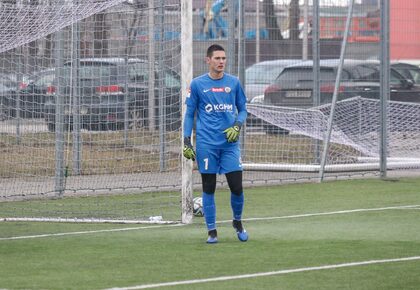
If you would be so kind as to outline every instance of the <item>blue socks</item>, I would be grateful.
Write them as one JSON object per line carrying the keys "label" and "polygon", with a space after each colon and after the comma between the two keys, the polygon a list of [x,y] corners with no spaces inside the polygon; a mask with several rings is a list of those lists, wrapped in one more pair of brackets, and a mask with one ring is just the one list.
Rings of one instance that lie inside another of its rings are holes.
{"label": "blue socks", "polygon": [[244,195],[242,192],[240,195],[236,195],[232,193],[231,194],[231,204],[233,215],[233,219],[236,220],[241,220],[243,210],[244,200]]}
{"label": "blue socks", "polygon": [[203,192],[202,195],[203,206],[204,216],[206,223],[208,231],[215,229],[216,229],[216,208],[214,196],[214,193],[211,194]]}
{"label": "blue socks", "polygon": [[[208,231],[216,229],[216,207],[215,202],[214,193],[211,194],[203,192],[202,194],[203,206],[204,216]],[[233,214],[233,220],[241,220],[242,216],[243,209],[244,203],[244,194],[236,195],[231,192],[231,206]]]}

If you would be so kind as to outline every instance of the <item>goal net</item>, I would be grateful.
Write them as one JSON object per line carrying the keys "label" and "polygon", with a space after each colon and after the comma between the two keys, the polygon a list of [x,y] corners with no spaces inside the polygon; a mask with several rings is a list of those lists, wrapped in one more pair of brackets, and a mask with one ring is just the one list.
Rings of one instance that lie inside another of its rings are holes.
{"label": "goal net", "polygon": [[150,221],[167,222],[181,220],[181,166],[180,162],[181,98],[181,12],[180,1],[160,1],[76,0],[20,1],[3,1],[0,5],[0,138],[1,157],[0,168],[0,218],[25,218],[32,220]]}
{"label": "goal net", "polygon": [[[326,171],[379,170],[380,121],[380,100],[354,97],[336,103],[327,162]],[[267,128],[273,127],[289,134],[281,137],[300,144],[300,148],[307,148],[306,152],[301,150],[294,156],[287,154],[279,157],[279,162],[250,162],[246,164],[247,169],[263,170],[320,171],[319,158],[324,142],[332,104],[328,104],[308,109],[298,109],[287,107],[273,107],[261,105],[249,105],[248,109],[250,113],[265,122]],[[420,105],[416,103],[410,103],[390,101],[388,105],[388,130],[387,134],[388,150],[388,168],[392,169],[413,168],[420,168],[420,151],[418,146],[420,139]]]}

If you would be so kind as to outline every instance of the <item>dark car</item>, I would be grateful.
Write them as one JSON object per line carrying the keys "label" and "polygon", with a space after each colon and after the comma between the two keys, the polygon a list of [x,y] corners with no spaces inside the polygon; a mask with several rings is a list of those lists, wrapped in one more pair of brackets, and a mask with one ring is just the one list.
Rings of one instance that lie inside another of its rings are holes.
{"label": "dark car", "polygon": [[[314,100],[312,92],[313,84],[313,62],[309,61],[287,67],[283,71],[271,86],[266,89],[264,95],[264,104],[271,105],[304,108],[330,103],[332,99],[339,62],[339,60],[336,59],[332,60],[320,60],[320,100],[318,104]],[[354,60],[345,60],[343,66],[340,84],[338,91],[338,100],[359,96],[367,98],[379,98],[380,79],[379,64],[377,61]],[[420,102],[420,87],[414,84],[412,80],[406,78],[391,66],[391,100],[411,102]]]}
{"label": "dark car", "polygon": [[0,72],[0,120],[3,120],[15,116],[15,104],[18,87],[18,82],[15,81],[14,78],[9,75]]}
{"label": "dark car", "polygon": [[16,90],[13,88],[7,86],[0,81],[0,121],[7,119],[13,116],[13,104],[16,97]]}
{"label": "dark car", "polygon": [[[335,83],[335,79],[337,74],[339,63],[338,59],[320,60],[320,99],[318,103],[314,98],[312,90],[313,88],[313,61],[308,61],[286,67],[274,82],[264,91],[264,104],[269,105],[299,108],[308,108],[320,105],[331,103],[334,91]],[[353,60],[344,60],[340,85],[338,89],[337,99],[341,100],[357,96],[379,99],[380,80],[379,61]],[[395,68],[391,67],[391,100],[410,102],[420,102],[420,86],[415,85],[412,80],[408,79],[398,72]],[[276,129],[272,126],[266,126],[266,131],[270,132]]]}
{"label": "dark car", "polygon": [[23,83],[19,87],[19,94],[21,102],[20,105],[20,116],[26,118],[42,118],[44,115],[44,111],[45,97],[47,92],[47,88],[52,85],[52,83],[55,77],[55,69],[44,69],[46,70],[37,71],[31,76]]}
{"label": "dark car", "polygon": [[[64,96],[64,121],[67,128],[72,129],[76,112],[80,117],[81,128],[92,130],[115,130],[124,129],[126,121],[130,128],[149,127],[152,119],[157,129],[161,120],[165,122],[167,130],[176,130],[180,128],[181,121],[180,110],[180,94],[181,84],[179,75],[168,67],[164,68],[164,78],[159,83],[159,74],[155,71],[154,98],[154,114],[149,114],[149,66],[147,61],[141,59],[107,58],[80,59],[78,71],[79,84],[75,87],[79,88],[80,98],[80,104],[75,106],[75,89],[71,87],[72,73],[71,62],[66,63],[63,71],[64,79],[61,84]],[[44,116],[50,131],[55,130],[57,89],[58,85],[54,73],[54,79],[51,85],[46,87],[45,110]]]}

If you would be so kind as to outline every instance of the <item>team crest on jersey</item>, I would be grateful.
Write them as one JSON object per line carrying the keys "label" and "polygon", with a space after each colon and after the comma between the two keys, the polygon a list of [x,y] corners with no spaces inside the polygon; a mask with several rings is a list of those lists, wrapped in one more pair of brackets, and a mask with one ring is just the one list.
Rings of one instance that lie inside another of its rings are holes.
{"label": "team crest on jersey", "polygon": [[224,89],[226,93],[230,93],[231,92],[231,88],[229,87],[225,87],[225,89]]}

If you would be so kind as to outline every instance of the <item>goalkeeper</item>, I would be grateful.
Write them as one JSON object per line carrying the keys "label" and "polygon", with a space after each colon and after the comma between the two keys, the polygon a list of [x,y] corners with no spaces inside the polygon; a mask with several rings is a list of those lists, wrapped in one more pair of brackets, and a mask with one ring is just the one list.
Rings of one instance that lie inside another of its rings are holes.
{"label": "goalkeeper", "polygon": [[[189,95],[186,100],[187,109],[184,119],[184,139],[183,156],[189,159],[197,160],[198,168],[202,178],[202,195],[204,216],[208,232],[207,243],[217,243],[215,192],[217,174],[225,174],[231,193],[231,206],[233,214],[233,220],[232,224],[239,240],[244,242],[248,240],[248,235],[241,222],[244,203],[244,198],[242,182],[242,168],[239,141],[240,130],[247,116],[246,103],[246,97],[238,78],[224,72],[226,61],[226,54],[222,46],[213,43],[207,50],[206,61],[209,68],[209,72],[196,78],[191,82]],[[197,117],[196,124],[196,153],[194,150],[191,140],[195,112]]]}

